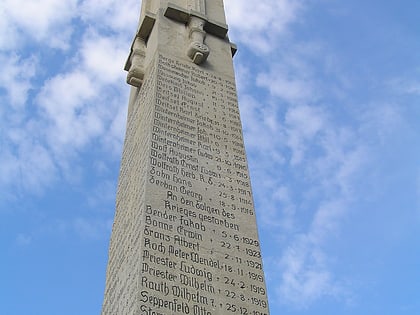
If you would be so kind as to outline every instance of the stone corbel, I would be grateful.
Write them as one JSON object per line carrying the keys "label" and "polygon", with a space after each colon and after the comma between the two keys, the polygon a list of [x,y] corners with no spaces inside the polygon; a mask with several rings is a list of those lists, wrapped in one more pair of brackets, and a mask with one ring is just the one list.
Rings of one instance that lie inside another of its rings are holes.
{"label": "stone corbel", "polygon": [[144,64],[146,53],[146,43],[155,23],[155,17],[150,14],[146,14],[133,41],[130,53],[124,68],[128,72],[127,77],[127,83],[133,86],[140,88],[143,84],[145,72],[145,68]]}
{"label": "stone corbel", "polygon": [[197,16],[191,15],[190,20],[188,24],[189,30],[189,36],[191,41],[187,49],[187,54],[190,59],[196,64],[200,64],[206,61],[207,57],[209,56],[210,50],[208,46],[204,42],[206,34],[204,30],[204,26],[206,22],[203,18]]}
{"label": "stone corbel", "polygon": [[146,45],[144,41],[139,37],[136,36],[133,43],[131,52],[130,57],[130,62],[131,64],[128,70],[127,78],[126,80],[128,84],[139,88],[143,85],[145,71],[144,69],[144,65]]}

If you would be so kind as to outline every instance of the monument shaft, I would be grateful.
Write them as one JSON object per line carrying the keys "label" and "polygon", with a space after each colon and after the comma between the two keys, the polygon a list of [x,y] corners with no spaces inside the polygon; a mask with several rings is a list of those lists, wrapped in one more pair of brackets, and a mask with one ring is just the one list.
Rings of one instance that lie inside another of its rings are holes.
{"label": "monument shaft", "polygon": [[232,60],[234,46],[227,40],[223,0],[206,0],[148,1],[143,0],[140,23],[126,66],[128,83],[133,85],[129,103],[127,126],[118,186],[115,217],[110,244],[105,294],[101,315],[158,315],[181,314],[205,315],[228,314],[258,315],[269,314],[252,194],[238,108]]}

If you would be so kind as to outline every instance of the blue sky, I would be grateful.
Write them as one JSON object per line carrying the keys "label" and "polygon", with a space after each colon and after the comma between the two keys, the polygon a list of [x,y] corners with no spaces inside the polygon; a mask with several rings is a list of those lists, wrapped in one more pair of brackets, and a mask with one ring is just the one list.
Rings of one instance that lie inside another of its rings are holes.
{"label": "blue sky", "polygon": [[[419,21],[420,1],[261,0],[257,1],[225,0],[231,40],[240,46],[235,61],[241,114],[252,179],[269,295],[271,314],[309,314],[408,315],[420,313],[420,27]],[[109,236],[113,218],[115,190],[124,133],[128,92],[123,67],[136,26],[141,1],[87,0],[0,0],[0,181],[0,245],[2,249],[0,275],[0,313],[7,315],[77,315],[99,314],[103,296]]]}

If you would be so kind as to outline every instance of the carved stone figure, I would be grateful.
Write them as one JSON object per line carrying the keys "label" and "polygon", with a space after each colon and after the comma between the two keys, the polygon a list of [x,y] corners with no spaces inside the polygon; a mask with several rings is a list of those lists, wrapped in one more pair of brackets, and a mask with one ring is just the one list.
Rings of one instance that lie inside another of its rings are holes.
{"label": "carved stone figure", "polygon": [[190,18],[189,26],[190,32],[189,36],[191,40],[191,42],[187,50],[187,54],[190,58],[196,64],[200,64],[206,60],[209,55],[210,51],[208,46],[204,42],[206,34],[204,30],[205,20],[199,17],[192,15]]}
{"label": "carved stone figure", "polygon": [[127,83],[133,86],[140,88],[143,83],[144,77],[144,70],[145,48],[145,44],[144,40],[137,36],[134,41],[132,50],[131,59],[131,65],[128,71],[127,78]]}

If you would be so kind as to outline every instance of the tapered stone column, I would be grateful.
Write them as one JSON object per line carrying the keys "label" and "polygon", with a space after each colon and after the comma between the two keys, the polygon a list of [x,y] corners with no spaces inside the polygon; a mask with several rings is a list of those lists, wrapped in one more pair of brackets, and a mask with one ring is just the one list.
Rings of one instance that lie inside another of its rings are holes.
{"label": "tapered stone column", "polygon": [[128,72],[127,81],[132,86],[127,119],[127,126],[116,201],[116,210],[110,245],[106,284],[102,315],[146,315],[191,314],[196,315],[235,314],[252,315],[269,314],[251,187],[238,107],[232,59],[236,47],[229,42],[222,0],[176,0],[172,1],[143,1],[139,24],[125,68]]}

